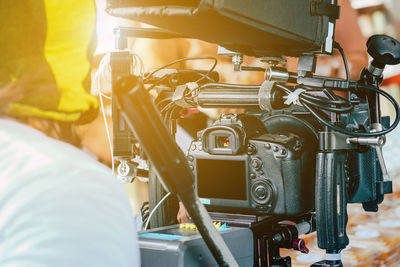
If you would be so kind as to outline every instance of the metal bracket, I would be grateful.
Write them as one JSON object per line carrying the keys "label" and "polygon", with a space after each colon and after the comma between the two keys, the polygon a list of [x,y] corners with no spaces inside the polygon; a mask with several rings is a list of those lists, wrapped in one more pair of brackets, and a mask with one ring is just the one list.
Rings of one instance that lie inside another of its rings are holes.
{"label": "metal bracket", "polygon": [[336,150],[349,150],[355,148],[355,145],[349,142],[348,139],[351,136],[338,132],[333,132],[327,131],[329,132],[319,132],[319,149],[324,151],[329,150],[327,151]]}
{"label": "metal bracket", "polygon": [[338,5],[314,0],[312,1],[311,2],[311,15],[314,16],[327,16],[331,19],[339,19],[340,15],[340,6]]}
{"label": "metal bracket", "polygon": [[259,107],[263,110],[269,111],[273,110],[271,104],[271,91],[275,84],[275,82],[273,81],[264,81],[259,90],[258,98],[259,103]]}
{"label": "metal bracket", "polygon": [[304,77],[309,73],[314,73],[316,69],[316,56],[312,55],[304,55],[299,57],[298,66],[297,65],[298,70],[298,74],[300,77]]}
{"label": "metal bracket", "polygon": [[[187,89],[191,89],[190,87],[196,85],[191,85],[185,84],[183,85],[181,85],[177,86],[172,97],[172,101],[177,105],[184,108],[192,108],[193,106],[185,101],[184,97],[187,90]],[[197,87],[198,85],[196,83]]]}

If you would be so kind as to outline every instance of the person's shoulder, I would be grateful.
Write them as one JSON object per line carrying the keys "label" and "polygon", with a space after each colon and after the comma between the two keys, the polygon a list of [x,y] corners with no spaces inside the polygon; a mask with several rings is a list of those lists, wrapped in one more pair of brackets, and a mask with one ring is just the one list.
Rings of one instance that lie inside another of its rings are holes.
{"label": "person's shoulder", "polygon": [[[123,187],[115,178],[108,169],[78,149],[68,144],[50,138],[38,131],[14,121],[0,119],[0,217],[5,219],[0,221],[0,227],[8,238],[0,241],[1,245],[13,260],[23,257],[30,262],[41,266],[93,266],[139,266],[139,251],[137,245],[136,230],[128,197]],[[43,251],[52,251],[40,257],[31,258],[19,250],[18,247],[29,247],[29,253],[39,255]],[[39,234],[32,238],[29,233],[45,233]],[[66,255],[74,255],[74,257],[63,257]],[[120,252],[116,258],[115,251]]]}
{"label": "person's shoulder", "polygon": [[0,192],[19,187],[18,191],[22,192],[24,188],[35,187],[35,194],[39,196],[41,192],[52,191],[59,191],[62,193],[66,193],[65,189],[70,189],[68,194],[83,196],[88,193],[93,195],[100,194],[100,195],[109,193],[115,198],[129,205],[128,197],[125,193],[123,187],[117,180],[109,168],[94,159],[89,155],[81,150],[67,143],[48,137],[44,134],[30,127],[15,121],[4,119],[0,119],[0,175],[1,179],[0,184],[4,184]]}
{"label": "person's shoulder", "polygon": [[[0,147],[3,151],[7,151],[9,158],[14,157],[14,160],[26,159],[30,158],[34,159],[38,164],[42,166],[45,164],[57,164],[58,161],[64,165],[80,165],[80,169],[88,164],[92,170],[95,165],[99,170],[108,171],[107,167],[96,161],[93,157],[79,149],[69,144],[49,137],[39,131],[17,121],[9,119],[0,119]],[[23,150],[24,156],[20,155]]]}
{"label": "person's shoulder", "polygon": [[49,182],[55,179],[60,183],[68,184],[73,183],[78,186],[90,185],[93,183],[100,184],[105,188],[112,188],[116,194],[121,195],[122,187],[112,174],[109,168],[94,159],[89,155],[81,150],[67,143],[48,137],[43,133],[21,123],[15,121],[4,119],[0,119],[0,176],[7,180],[13,184],[18,184],[33,180],[37,183],[43,183],[43,188],[45,188]]}

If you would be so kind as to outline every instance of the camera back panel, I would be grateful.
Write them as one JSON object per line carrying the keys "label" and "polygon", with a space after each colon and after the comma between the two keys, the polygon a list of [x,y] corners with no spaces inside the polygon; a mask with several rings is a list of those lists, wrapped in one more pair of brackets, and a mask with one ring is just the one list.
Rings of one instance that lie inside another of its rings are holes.
{"label": "camera back panel", "polygon": [[248,149],[245,153],[234,155],[223,155],[209,154],[204,150],[202,141],[193,141],[188,154],[188,160],[195,177],[197,191],[202,201],[210,211],[229,212],[253,214],[274,214],[287,215],[304,213],[313,209],[313,198],[307,193],[309,186],[301,176],[304,172],[304,154],[293,146],[295,137],[288,137],[268,134],[264,134],[249,140],[247,145]]}

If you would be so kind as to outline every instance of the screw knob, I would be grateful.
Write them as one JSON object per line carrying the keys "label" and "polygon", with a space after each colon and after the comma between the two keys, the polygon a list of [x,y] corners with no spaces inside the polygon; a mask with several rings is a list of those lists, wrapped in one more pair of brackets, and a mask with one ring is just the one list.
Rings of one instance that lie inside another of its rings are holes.
{"label": "screw knob", "polygon": [[400,42],[393,38],[389,36],[385,35],[373,35],[368,39],[367,44],[367,51],[372,58],[374,59],[372,64],[376,66],[375,67],[383,69],[387,65],[395,65],[400,63]]}
{"label": "screw knob", "polygon": [[305,242],[303,239],[299,239],[297,238],[295,239],[294,239],[292,243],[293,249],[301,252],[302,253],[307,254],[309,253],[309,249],[306,247]]}

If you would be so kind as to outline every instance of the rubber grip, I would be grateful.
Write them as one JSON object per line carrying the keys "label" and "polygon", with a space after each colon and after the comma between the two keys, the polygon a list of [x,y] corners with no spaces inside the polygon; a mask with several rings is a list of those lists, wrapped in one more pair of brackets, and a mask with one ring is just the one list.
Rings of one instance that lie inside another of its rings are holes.
{"label": "rubber grip", "polygon": [[347,191],[346,182],[347,176],[345,170],[345,163],[347,156],[346,152],[336,151],[331,152],[321,152],[317,154],[316,189],[316,206],[317,234],[319,248],[331,251],[339,251],[347,246],[349,242],[346,232],[347,216]]}

